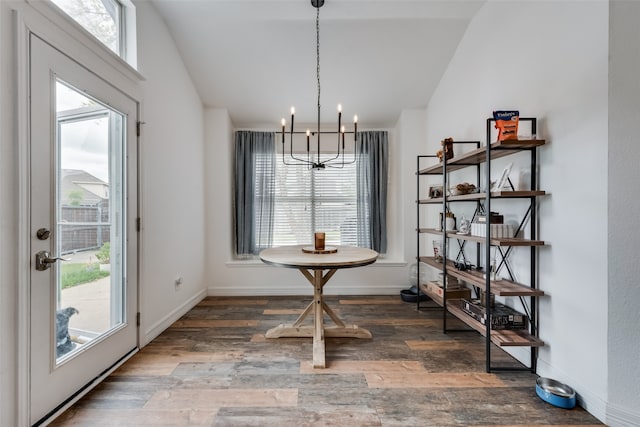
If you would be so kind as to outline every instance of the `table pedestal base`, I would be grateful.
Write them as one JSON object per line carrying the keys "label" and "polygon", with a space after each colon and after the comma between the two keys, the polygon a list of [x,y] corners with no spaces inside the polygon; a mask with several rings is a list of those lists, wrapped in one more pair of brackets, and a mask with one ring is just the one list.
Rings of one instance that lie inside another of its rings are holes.
{"label": "table pedestal base", "polygon": [[[313,368],[325,368],[325,337],[371,338],[372,334],[367,330],[354,325],[347,325],[337,316],[335,312],[323,302],[323,287],[338,269],[331,269],[323,276],[323,269],[313,269],[313,276],[308,269],[299,268],[302,273],[314,287],[314,299],[293,324],[282,324],[267,331],[265,338],[300,337],[313,337]],[[314,326],[303,326],[302,322],[313,311]],[[328,315],[337,326],[331,327],[324,327],[324,312]]]}

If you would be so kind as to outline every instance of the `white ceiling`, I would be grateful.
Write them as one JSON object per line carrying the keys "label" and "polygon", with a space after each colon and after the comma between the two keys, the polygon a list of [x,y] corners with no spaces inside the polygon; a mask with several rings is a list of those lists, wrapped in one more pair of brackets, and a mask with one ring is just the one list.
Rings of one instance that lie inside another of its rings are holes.
{"label": "white ceiling", "polygon": [[[288,117],[291,105],[296,107],[296,123],[313,123],[317,122],[316,39],[315,26],[316,10],[309,0],[155,0],[154,4],[168,26],[203,102],[208,107],[226,107],[235,126],[252,127],[270,124],[278,125],[282,117]],[[337,119],[337,104],[342,103],[344,116],[349,122],[354,114],[358,114],[360,123],[367,127],[394,126],[402,109],[425,107],[448,64],[470,20],[485,0],[327,0],[320,10],[320,63],[322,123],[334,123]]]}

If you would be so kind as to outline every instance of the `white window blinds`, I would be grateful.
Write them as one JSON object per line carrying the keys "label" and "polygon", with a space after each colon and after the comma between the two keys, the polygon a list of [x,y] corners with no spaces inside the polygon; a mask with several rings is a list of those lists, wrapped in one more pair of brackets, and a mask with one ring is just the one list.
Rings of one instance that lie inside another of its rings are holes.
{"label": "white window blinds", "polygon": [[[284,165],[281,161],[277,161],[276,166],[274,211],[272,245],[277,246],[303,244],[311,244],[313,240],[313,233],[317,231],[326,232],[326,245],[357,245],[357,214],[356,163],[349,164],[340,169],[332,168],[309,170],[306,165]],[[349,162],[353,160],[353,153],[344,159]],[[257,228],[256,233],[260,236],[261,230]]]}

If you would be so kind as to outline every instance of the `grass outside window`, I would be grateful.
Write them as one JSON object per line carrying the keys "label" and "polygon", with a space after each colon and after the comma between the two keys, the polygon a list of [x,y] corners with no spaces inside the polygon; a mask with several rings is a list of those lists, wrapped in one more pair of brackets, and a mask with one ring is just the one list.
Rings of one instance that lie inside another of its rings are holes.
{"label": "grass outside window", "polygon": [[91,264],[83,263],[63,263],[61,266],[61,276],[60,280],[62,289],[68,288],[82,284],[92,282],[108,276],[110,275],[109,271],[101,271],[98,263],[89,263]]}

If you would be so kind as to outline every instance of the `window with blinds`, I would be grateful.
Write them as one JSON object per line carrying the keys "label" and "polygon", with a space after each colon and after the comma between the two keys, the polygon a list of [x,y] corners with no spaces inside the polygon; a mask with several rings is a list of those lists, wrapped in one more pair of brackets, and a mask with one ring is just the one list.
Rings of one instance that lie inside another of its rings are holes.
{"label": "window with blinds", "polygon": [[[277,246],[304,244],[313,244],[313,232],[320,231],[326,232],[326,245],[358,245],[358,235],[356,168],[356,163],[349,164],[340,169],[336,168],[317,169],[309,170],[307,165],[286,165],[276,160],[275,173],[275,190],[272,245]],[[346,154],[345,161],[350,161],[354,159],[354,154]],[[362,241],[360,246],[368,246],[368,237]],[[363,231],[369,229],[364,223]],[[261,234],[258,228],[256,233]]]}

